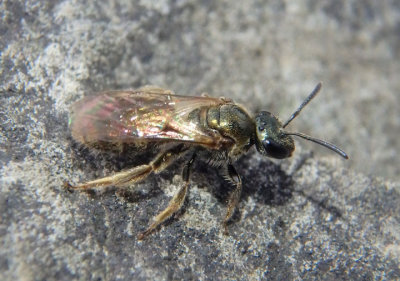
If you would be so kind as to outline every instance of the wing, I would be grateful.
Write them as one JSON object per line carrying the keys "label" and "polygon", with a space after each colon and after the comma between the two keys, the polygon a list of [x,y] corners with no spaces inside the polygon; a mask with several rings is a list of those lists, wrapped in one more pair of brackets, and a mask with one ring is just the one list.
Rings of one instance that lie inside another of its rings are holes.
{"label": "wing", "polygon": [[213,146],[224,138],[220,135],[212,134],[189,116],[189,114],[200,108],[229,103],[229,100],[209,97],[199,97],[175,95],[171,91],[151,86],[147,86],[137,90],[127,91],[116,91],[104,92],[94,96],[87,96],[73,105],[73,112],[69,121],[74,139],[85,144],[101,142],[120,143],[140,143],[146,141],[168,142],[172,141],[183,142],[191,142],[204,145]]}

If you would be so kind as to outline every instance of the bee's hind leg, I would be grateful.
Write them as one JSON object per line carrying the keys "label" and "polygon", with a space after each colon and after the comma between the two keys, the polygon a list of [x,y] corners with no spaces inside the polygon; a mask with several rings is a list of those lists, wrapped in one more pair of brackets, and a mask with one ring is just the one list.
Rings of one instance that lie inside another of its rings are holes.
{"label": "bee's hind leg", "polygon": [[185,165],[182,172],[182,177],[184,182],[178,191],[171,200],[166,208],[155,217],[154,216],[153,223],[145,231],[138,235],[138,239],[141,240],[150,234],[152,231],[169,218],[181,208],[183,204],[186,197],[187,192],[189,185],[190,174],[191,172],[191,168],[196,156],[194,153],[191,158]]}
{"label": "bee's hind leg", "polygon": [[113,174],[113,175],[75,185],[72,185],[68,183],[65,183],[64,186],[67,190],[84,190],[115,185],[113,186],[123,187],[140,181],[144,179],[152,172],[158,173],[166,168],[178,158],[188,151],[187,147],[181,144],[161,152],[148,164],[141,165],[130,169]]}

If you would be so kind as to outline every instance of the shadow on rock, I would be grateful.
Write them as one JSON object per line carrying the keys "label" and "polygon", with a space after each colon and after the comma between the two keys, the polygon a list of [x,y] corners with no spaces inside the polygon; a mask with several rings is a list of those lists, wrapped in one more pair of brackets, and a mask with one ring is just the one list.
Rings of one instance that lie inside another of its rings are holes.
{"label": "shadow on rock", "polygon": [[[241,199],[242,200],[250,196],[254,198],[258,202],[268,205],[284,205],[292,196],[293,185],[294,185],[292,178],[288,175],[277,165],[267,160],[259,162],[256,167],[250,163],[251,159],[244,159],[238,161],[235,165],[242,179],[243,185]],[[207,183],[206,185],[210,192],[221,202],[226,203],[234,187],[222,177],[223,173],[221,172],[215,172],[215,168],[208,166],[206,163],[198,162],[195,168],[194,182],[197,177],[201,177],[200,181],[204,181],[204,177],[206,176]]]}
{"label": "shadow on rock", "polygon": [[258,161],[257,166],[251,163],[251,158],[238,162],[238,167],[242,172],[243,189],[242,196],[242,200],[251,196],[258,202],[263,204],[272,206],[283,205],[289,201],[292,197],[294,182],[291,176],[286,173],[280,166],[268,160],[264,160]]}

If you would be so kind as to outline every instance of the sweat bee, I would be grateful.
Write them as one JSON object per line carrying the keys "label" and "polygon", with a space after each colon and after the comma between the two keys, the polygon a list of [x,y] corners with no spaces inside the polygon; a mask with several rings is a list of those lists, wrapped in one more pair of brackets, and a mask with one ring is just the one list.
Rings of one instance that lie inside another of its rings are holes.
{"label": "sweat bee", "polygon": [[236,160],[254,145],[259,153],[268,157],[283,159],[291,156],[295,148],[292,136],[297,136],[324,146],[348,160],[346,153],[332,144],[297,132],[285,131],[286,127],[317,94],[321,88],[320,82],[287,121],[283,124],[271,112],[261,111],[254,118],[241,106],[226,98],[215,98],[207,96],[189,96],[175,95],[172,91],[152,86],[146,86],[136,90],[118,91],[109,91],[86,97],[74,104],[70,124],[73,139],[88,147],[95,147],[99,144],[121,144],[133,147],[138,147],[142,150],[151,147],[157,147],[159,152],[155,158],[147,164],[134,167],[106,177],[73,185],[66,183],[65,187],[69,190],[84,190],[110,186],[124,187],[143,180],[152,173],[159,173],[180,157],[189,154],[188,160],[183,167],[182,176],[183,182],[167,207],[154,218],[152,223],[138,238],[143,239],[181,208],[187,194],[192,165],[198,157],[217,167],[222,167],[226,178],[234,185],[234,189],[230,195],[226,214],[223,223],[227,232],[227,224],[232,217],[241,195],[242,181],[233,164]]}

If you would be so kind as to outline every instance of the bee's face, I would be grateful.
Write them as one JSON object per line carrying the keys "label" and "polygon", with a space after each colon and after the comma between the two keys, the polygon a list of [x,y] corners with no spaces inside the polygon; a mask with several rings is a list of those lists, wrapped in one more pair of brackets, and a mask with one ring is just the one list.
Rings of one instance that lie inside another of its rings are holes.
{"label": "bee's face", "polygon": [[282,125],[276,117],[270,113],[265,111],[261,111],[255,118],[256,124],[256,146],[258,151],[262,154],[269,157],[280,159],[286,158],[291,156],[295,148],[293,139],[289,136],[283,133],[281,129]]}

